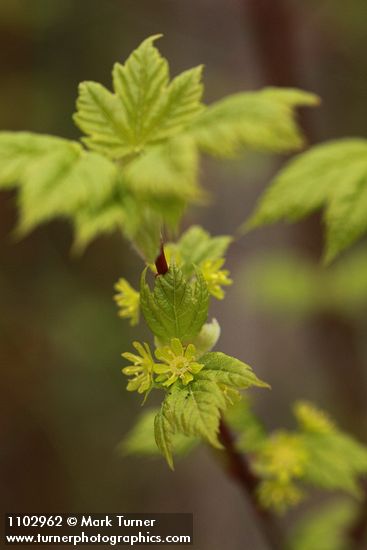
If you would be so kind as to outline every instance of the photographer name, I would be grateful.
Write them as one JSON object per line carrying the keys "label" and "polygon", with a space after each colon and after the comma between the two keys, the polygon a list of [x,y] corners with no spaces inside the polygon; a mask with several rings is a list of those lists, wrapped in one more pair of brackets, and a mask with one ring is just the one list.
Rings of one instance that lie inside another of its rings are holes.
{"label": "photographer name", "polygon": [[87,515],[81,517],[80,524],[81,527],[112,527],[116,526],[121,527],[152,527],[156,523],[157,519],[141,519],[125,517],[124,515],[119,515],[111,516],[107,515],[102,518],[96,518],[91,515]]}

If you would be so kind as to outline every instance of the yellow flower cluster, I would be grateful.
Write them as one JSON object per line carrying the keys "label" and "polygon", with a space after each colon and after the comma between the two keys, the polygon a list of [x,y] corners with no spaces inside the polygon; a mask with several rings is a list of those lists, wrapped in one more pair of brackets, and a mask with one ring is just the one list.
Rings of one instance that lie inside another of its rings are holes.
{"label": "yellow flower cluster", "polygon": [[155,355],[162,363],[155,366],[155,372],[160,375],[156,379],[156,381],[162,383],[163,386],[170,386],[179,378],[185,385],[194,379],[194,374],[197,374],[202,369],[204,365],[197,362],[196,359],[197,354],[195,346],[193,344],[189,344],[184,348],[181,342],[178,338],[173,338],[169,346],[165,346],[156,350]]}
{"label": "yellow flower cluster", "polygon": [[127,388],[128,391],[138,391],[138,393],[143,393],[149,390],[152,385],[154,364],[155,365],[149,346],[146,342],[142,344],[135,341],[133,344],[134,348],[138,351],[139,355],[128,352],[122,354],[123,357],[132,363],[131,365],[123,368],[122,371],[126,376],[132,376],[128,383]]}
{"label": "yellow flower cluster", "polygon": [[207,283],[209,293],[215,297],[220,300],[224,298],[225,294],[221,286],[227,286],[231,285],[233,281],[229,277],[229,271],[221,268],[225,261],[224,257],[216,260],[206,260],[200,264],[200,268],[202,272],[204,278]]}
{"label": "yellow flower cluster", "polygon": [[[122,371],[126,376],[132,376],[128,383],[127,388],[128,391],[137,391],[141,393],[147,392],[152,386],[154,382],[168,388],[179,379],[185,386],[194,379],[194,375],[201,371],[204,365],[196,362],[197,352],[195,347],[192,343],[184,347],[178,338],[172,338],[169,345],[160,347],[155,350],[155,356],[159,362],[155,361],[147,343],[142,344],[134,341],[133,345],[140,355],[138,355],[128,352],[121,354],[124,358],[131,362],[131,365],[123,368]],[[158,374],[153,381],[154,374]]]}
{"label": "yellow flower cluster", "polygon": [[297,505],[304,497],[304,492],[299,487],[292,483],[283,483],[276,479],[262,481],[258,489],[257,494],[260,503],[266,508],[271,508],[281,513],[287,510],[287,508]]}
{"label": "yellow flower cluster", "polygon": [[114,295],[114,299],[120,309],[118,313],[120,317],[130,319],[130,324],[133,326],[137,324],[139,320],[140,294],[134,289],[131,286],[124,278],[120,278],[116,284],[114,289],[118,292]]}
{"label": "yellow flower cluster", "polygon": [[303,498],[303,492],[295,485],[294,480],[303,476],[308,457],[301,440],[297,435],[279,432],[266,441],[255,460],[254,467],[256,471],[263,479],[258,490],[258,495],[261,503],[266,507],[271,507],[280,512],[284,511],[288,507],[296,504]]}
{"label": "yellow flower cluster", "polygon": [[279,432],[267,440],[262,449],[256,462],[256,469],[262,476],[269,477],[275,477],[281,482],[287,482],[294,478],[301,477],[304,472],[304,466],[307,460],[307,454],[302,444],[297,435]]}
{"label": "yellow flower cluster", "polygon": [[313,405],[306,401],[298,401],[294,407],[294,413],[301,428],[306,431],[323,434],[334,433],[336,429],[334,424],[324,412],[319,410]]}

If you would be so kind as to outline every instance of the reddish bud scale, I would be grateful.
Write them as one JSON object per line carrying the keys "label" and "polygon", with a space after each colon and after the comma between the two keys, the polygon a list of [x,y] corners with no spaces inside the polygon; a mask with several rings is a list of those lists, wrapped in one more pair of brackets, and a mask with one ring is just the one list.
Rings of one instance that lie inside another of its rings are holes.
{"label": "reddish bud scale", "polygon": [[168,266],[167,261],[165,256],[163,242],[160,249],[160,253],[156,259],[155,264],[157,271],[157,275],[163,275],[168,272],[169,267]]}

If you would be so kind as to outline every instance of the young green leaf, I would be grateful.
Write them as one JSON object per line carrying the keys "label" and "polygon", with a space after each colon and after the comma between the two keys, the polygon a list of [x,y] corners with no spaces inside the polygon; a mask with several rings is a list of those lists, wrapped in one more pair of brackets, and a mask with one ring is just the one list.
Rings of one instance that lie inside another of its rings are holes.
{"label": "young green leaf", "polygon": [[150,207],[148,203],[139,202],[135,197],[131,196],[124,199],[124,206],[128,214],[124,221],[124,234],[133,244],[136,250],[146,262],[154,262],[159,252],[162,226],[164,218]]}
{"label": "young green leaf", "polygon": [[204,110],[204,105],[200,104],[203,92],[203,85],[201,82],[203,66],[199,66],[192,69],[186,70],[173,79],[165,93],[164,99],[156,117],[155,124],[156,128],[154,134],[154,138],[158,140],[162,139],[166,139],[182,131],[196,118],[198,114]]}
{"label": "young green leaf", "polygon": [[107,159],[94,152],[80,152],[61,150],[46,155],[32,165],[26,172],[19,198],[20,212],[20,220],[19,229],[22,234],[27,233],[37,225],[58,216],[69,215],[88,205],[100,206],[112,192],[116,179],[116,167]]}
{"label": "young green leaf", "polygon": [[[153,44],[158,35],[145,40],[129,57],[124,65],[116,64],[113,70],[113,92],[96,82],[84,82],[80,84],[74,121],[86,136],[82,140],[93,152],[85,152],[79,143],[48,136],[38,136],[23,132],[16,134],[5,132],[0,135],[0,187],[22,186],[19,200],[21,211],[20,231],[25,233],[40,223],[57,216],[72,217],[76,230],[76,249],[80,250],[98,234],[121,229],[147,261],[153,261],[158,250],[160,234],[163,224],[175,230],[189,202],[202,201],[205,196],[198,184],[198,144],[210,138],[214,148],[224,139],[228,139],[228,149],[235,149],[243,142],[257,144],[254,135],[260,119],[256,109],[262,110],[264,126],[260,127],[265,149],[269,148],[269,135],[277,144],[276,149],[283,149],[283,140],[298,134],[293,118],[293,106],[314,103],[314,96],[297,90],[268,89],[254,94],[240,94],[207,108],[201,102],[203,90],[201,66],[185,71],[170,81],[167,62]],[[223,296],[222,285],[229,284],[226,270],[220,270],[218,252],[212,252],[212,247],[225,250],[229,237],[210,238],[205,232],[196,233],[197,247],[182,241],[184,275],[193,275],[193,262],[203,269],[201,264],[206,261],[209,292],[219,298]],[[218,149],[227,148],[223,142]]]}
{"label": "young green leaf", "polygon": [[175,431],[173,424],[172,414],[165,400],[163,402],[159,411],[156,415],[154,421],[154,430],[155,440],[158,448],[162,454],[166,459],[169,466],[172,470],[174,469],[173,462],[173,447],[172,438]]}
{"label": "young green leaf", "polygon": [[357,497],[360,496],[360,490],[358,484],[358,477],[363,474],[367,474],[367,449],[349,436],[339,432],[325,434],[309,433],[303,435],[302,440],[309,456],[309,459],[305,465],[304,480],[316,487],[323,488],[330,490],[343,490]]}
{"label": "young green leaf", "polygon": [[[125,437],[118,447],[119,451],[125,455],[156,456],[162,455],[157,446],[154,433],[155,418],[160,413],[160,409],[155,408],[144,411],[139,417],[135,425]],[[187,437],[179,433],[172,435],[172,446],[175,455],[184,455],[194,448],[197,443],[196,439]]]}
{"label": "young green leaf", "polygon": [[77,111],[73,118],[77,126],[88,136],[82,140],[91,148],[113,158],[118,159],[140,150],[146,141],[149,133],[152,129],[153,119],[156,115],[157,109],[162,100],[161,96],[163,89],[168,84],[168,65],[153,45],[154,40],[159,36],[154,36],[145,40],[130,56],[124,66],[116,63],[113,69],[113,76],[114,94],[98,83],[92,82],[85,82],[80,84],[77,105]]}
{"label": "young green leaf", "polygon": [[326,260],[331,261],[343,250],[350,245],[367,230],[367,140],[354,138],[335,141],[316,146],[290,162],[278,175],[260,200],[259,205],[245,227],[250,229],[280,220],[296,221],[324,205],[326,209],[325,220],[327,228]]}
{"label": "young green leaf", "polygon": [[116,159],[141,152],[149,144],[153,144],[171,137],[183,131],[202,109],[201,99],[203,88],[201,81],[202,68],[198,67],[183,72],[169,83],[169,70],[167,61],[163,58],[153,43],[160,35],[146,38],[132,53],[123,65],[116,63],[112,70],[114,94],[96,82],[85,82],[80,85],[77,103],[77,112],[74,116],[74,120],[79,128],[88,136],[82,139],[90,148]]}
{"label": "young green leaf", "polygon": [[253,386],[269,388],[269,385],[257,378],[250,366],[235,358],[227,355],[221,352],[210,352],[200,357],[200,362],[204,364],[203,370],[199,372],[196,378],[206,380],[211,380],[223,385],[240,389],[246,389]]}
{"label": "young green leaf", "polygon": [[270,101],[274,101],[279,103],[283,103],[286,107],[291,109],[295,107],[314,107],[319,106],[321,100],[318,96],[313,93],[308,92],[300,89],[294,88],[267,87],[261,91],[264,97]]}
{"label": "young green leaf", "polygon": [[185,274],[191,274],[193,271],[193,265],[199,265],[208,260],[217,260],[224,256],[231,241],[232,237],[226,235],[211,237],[209,233],[199,226],[191,226],[181,237],[177,244],[174,245],[176,253],[177,251],[182,264],[182,268]]}
{"label": "young green leaf", "polygon": [[126,184],[136,196],[146,199],[144,200],[177,198],[182,200],[195,199],[200,195],[198,184],[198,156],[196,147],[192,139],[185,137],[179,137],[170,140],[165,143],[148,148],[138,157],[129,163],[125,171]]}
{"label": "young green leaf", "polygon": [[5,188],[20,185],[23,181],[27,170],[35,163],[41,159],[55,152],[61,151],[67,154],[75,153],[77,156],[81,150],[80,145],[76,142],[63,139],[52,136],[34,134],[27,132],[0,132],[0,186]]}
{"label": "young green leaf", "polygon": [[355,161],[353,166],[344,175],[343,181],[336,182],[336,186],[331,195],[325,212],[326,234],[326,251],[325,260],[328,264],[342,251],[346,249],[365,233],[367,229],[367,139],[364,144],[366,145],[364,157],[359,162]]}
{"label": "young green leaf", "polygon": [[161,409],[157,408],[145,410],[141,413],[132,429],[127,434],[121,442],[118,447],[122,454],[129,455],[153,456],[159,453],[154,435],[154,419]]}
{"label": "young green leaf", "polygon": [[174,384],[168,393],[165,400],[166,405],[169,409],[173,424],[176,430],[188,436],[198,436],[205,440],[217,449],[222,447],[218,439],[219,422],[221,411],[225,410],[227,404],[223,393],[215,382],[208,380],[195,380],[187,386],[178,383]]}
{"label": "young green leaf", "polygon": [[25,133],[0,132],[0,184],[8,187],[16,184],[20,187],[19,202],[20,212],[19,233],[24,234],[31,230],[37,225],[58,216],[71,215],[82,208],[88,206],[95,207],[101,205],[112,192],[115,185],[117,175],[116,166],[107,159],[96,153],[84,151],[78,143],[48,136]]}
{"label": "young green leaf", "polygon": [[358,508],[355,501],[351,499],[341,498],[335,501],[329,502],[309,512],[297,522],[295,526],[292,530],[290,540],[288,546],[289,550],[350,550],[350,545],[347,539],[348,530],[357,516]]}
{"label": "young green leaf", "polygon": [[[193,381],[186,385],[178,381],[173,384],[166,396],[164,403],[169,413],[169,424],[163,424],[163,418],[159,419],[160,438],[165,442],[170,440],[171,430],[189,436],[196,436],[200,437],[215,447],[221,448],[221,444],[218,439],[219,422],[221,414],[227,409],[228,405],[233,403],[233,392],[238,396],[237,388],[248,388],[252,386],[268,387],[267,385],[259,380],[248,366],[237,360],[221,353],[208,353],[198,359],[204,366],[195,376]],[[163,453],[167,458],[166,445],[162,445]]]}
{"label": "young green leaf", "polygon": [[229,157],[235,155],[242,146],[258,151],[287,152],[298,149],[304,144],[304,139],[294,119],[294,108],[298,106],[316,106],[319,101],[316,95],[298,90],[270,88],[254,92],[239,93],[228,97],[211,105],[199,116],[190,129],[200,148],[214,155]]}
{"label": "young green leaf", "polygon": [[139,254],[148,262],[153,262],[158,255],[161,237],[161,229],[166,217],[160,213],[156,205],[152,208],[150,204],[141,201],[128,192],[125,182],[118,178],[117,187],[108,199],[101,204],[96,206],[90,205],[82,208],[73,215],[76,235],[74,248],[77,252],[83,250],[88,243],[100,234],[109,233],[119,230],[129,239]]}
{"label": "young green leaf", "polygon": [[143,314],[150,329],[161,342],[165,343],[176,337],[185,342],[196,336],[200,331],[207,318],[209,296],[207,286],[199,270],[194,280],[185,279],[180,269],[173,264],[166,274],[157,276],[153,293],[145,281],[146,269],[143,273],[141,281],[141,306]]}
{"label": "young green leaf", "polygon": [[118,159],[128,155],[131,151],[128,129],[125,110],[118,97],[112,93],[99,83],[93,82],[82,82],[79,86],[79,95],[76,104],[77,110],[73,117],[75,124],[88,136],[81,139],[89,148],[105,155],[113,159]]}
{"label": "young green leaf", "polygon": [[133,150],[140,150],[145,143],[151,138],[151,133],[161,121],[156,118],[162,104],[162,96],[167,86],[169,77],[168,70],[168,64],[152,43],[161,35],[156,35],[148,38],[130,55],[124,65],[116,63],[113,69],[113,81],[114,89],[124,109],[128,130],[129,142]]}
{"label": "young green leaf", "polygon": [[261,496],[263,504],[282,511],[288,506],[296,504],[302,497],[297,484],[299,482],[328,490],[342,490],[357,498],[362,496],[359,484],[359,478],[367,474],[367,448],[352,438],[338,430],[325,414],[307,402],[298,402],[295,406],[295,414],[300,428],[294,432],[278,431],[272,434],[259,445],[254,451],[254,469],[262,479]]}
{"label": "young green leaf", "polygon": [[126,221],[127,213],[123,205],[118,202],[109,201],[97,207],[86,207],[79,210],[73,215],[74,230],[75,234],[73,246],[73,250],[77,253],[83,252],[87,245],[99,235],[108,234],[117,231],[122,231]]}

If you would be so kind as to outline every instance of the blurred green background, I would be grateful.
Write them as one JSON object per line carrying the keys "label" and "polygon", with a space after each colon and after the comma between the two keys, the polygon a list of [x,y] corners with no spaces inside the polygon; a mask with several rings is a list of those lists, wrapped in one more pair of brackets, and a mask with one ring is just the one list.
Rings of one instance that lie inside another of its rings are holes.
{"label": "blurred green background", "polygon": [[[116,447],[140,413],[140,399],[126,392],[120,353],[129,349],[131,339],[144,337],[118,318],[112,298],[114,282],[122,275],[136,285],[142,264],[119,235],[96,240],[80,259],[70,256],[71,228],[63,222],[49,224],[19,243],[11,237],[16,219],[16,196],[10,192],[0,194],[0,360],[1,368],[0,429],[0,502],[2,511],[79,512],[193,512],[195,516],[195,549],[208,550],[266,549],[247,504],[205,447],[179,462],[173,475],[162,461],[119,456]],[[121,61],[149,34],[164,33],[158,47],[170,62],[173,74],[197,64],[205,63],[206,101],[216,100],[226,94],[271,85],[298,86],[320,94],[324,103],[314,112],[301,113],[300,120],[311,142],[349,135],[367,135],[366,98],[367,3],[363,0],[348,1],[336,0],[120,0],[0,0],[0,129],[50,133],[73,138],[79,135],[71,120],[79,80],[96,80],[110,86],[110,71],[114,61]],[[253,233],[235,242],[227,260],[236,284],[228,290],[226,302],[216,304],[212,312],[222,324],[221,349],[250,363],[258,375],[272,384],[273,392],[253,392],[255,408],[269,428],[291,425],[290,405],[294,399],[307,398],[330,410],[340,425],[367,441],[366,402],[367,347],[365,340],[367,293],[367,260],[340,276],[328,300],[323,300],[332,271],[353,260],[353,251],[325,273],[320,264],[321,224],[318,216],[294,226],[275,226]],[[209,208],[190,211],[185,224],[199,223],[214,233],[233,233],[252,209],[258,196],[282,162],[278,159],[249,154],[231,163],[202,160],[203,185],[214,195]]]}

